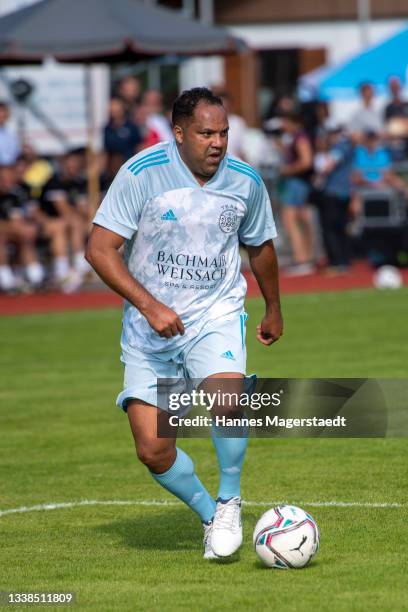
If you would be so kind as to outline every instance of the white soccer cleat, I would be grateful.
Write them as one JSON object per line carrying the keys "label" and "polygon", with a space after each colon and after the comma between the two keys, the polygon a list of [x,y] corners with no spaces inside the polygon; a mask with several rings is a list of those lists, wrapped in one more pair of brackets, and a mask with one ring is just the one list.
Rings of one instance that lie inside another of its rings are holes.
{"label": "white soccer cleat", "polygon": [[211,547],[214,553],[219,557],[226,557],[231,555],[236,552],[241,545],[243,540],[241,516],[241,497],[234,497],[226,502],[217,502],[216,511],[214,515],[211,538]]}
{"label": "white soccer cleat", "polygon": [[219,557],[213,552],[211,545],[211,538],[213,526],[213,521],[207,524],[203,523],[204,533],[203,543],[204,545],[204,555],[203,555],[205,559],[215,559]]}

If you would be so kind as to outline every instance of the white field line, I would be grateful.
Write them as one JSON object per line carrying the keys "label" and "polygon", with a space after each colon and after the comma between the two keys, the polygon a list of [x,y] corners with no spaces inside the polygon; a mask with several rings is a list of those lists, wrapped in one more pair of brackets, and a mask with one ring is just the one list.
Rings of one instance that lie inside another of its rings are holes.
{"label": "white field line", "polygon": [[[0,517],[11,514],[15,514],[72,508],[83,506],[157,506],[161,507],[182,505],[182,502],[167,500],[82,500],[78,501],[41,504],[30,506],[0,510]],[[275,506],[289,504],[305,507],[322,507],[345,508],[353,507],[362,508],[408,508],[408,504],[392,502],[347,502],[332,500],[334,501],[270,501],[266,502],[250,501],[243,501],[244,506],[274,507]]]}

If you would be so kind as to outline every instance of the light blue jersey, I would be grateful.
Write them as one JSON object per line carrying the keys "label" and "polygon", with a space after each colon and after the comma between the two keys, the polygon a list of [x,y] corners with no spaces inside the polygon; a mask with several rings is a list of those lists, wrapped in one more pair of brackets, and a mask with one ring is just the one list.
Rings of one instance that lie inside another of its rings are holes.
{"label": "light blue jersey", "polygon": [[186,330],[184,336],[177,335],[169,339],[160,337],[150,326],[145,318],[132,304],[125,302],[122,343],[127,350],[134,348],[149,353],[167,350],[181,349],[201,331],[205,325],[218,319],[233,317],[242,312],[246,290],[246,282],[240,271],[239,240],[245,244],[257,246],[277,236],[270,202],[265,186],[256,171],[247,164],[226,154],[215,174],[204,186],[200,185],[180,157],[175,141],[158,144],[136,155],[123,165],[113,182],[95,217],[94,222],[126,238],[125,258],[130,274],[158,300],[174,310],[182,320]]}

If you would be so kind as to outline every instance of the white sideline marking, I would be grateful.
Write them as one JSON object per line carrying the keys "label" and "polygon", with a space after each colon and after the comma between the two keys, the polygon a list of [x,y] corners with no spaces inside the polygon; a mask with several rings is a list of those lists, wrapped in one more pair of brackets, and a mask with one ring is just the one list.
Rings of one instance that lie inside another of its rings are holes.
{"label": "white sideline marking", "polygon": [[[182,502],[162,500],[81,500],[79,501],[56,503],[41,504],[10,509],[0,510],[0,517],[10,514],[14,514],[71,508],[83,506],[97,506],[95,505],[108,506],[174,506],[183,505]],[[332,500],[334,501],[317,501],[313,502],[305,501],[271,501],[267,502],[249,501],[242,501],[245,506],[267,506],[271,507],[288,504],[300,506],[321,507],[331,507],[346,508],[350,507],[371,508],[408,508],[408,504],[390,502],[379,503],[381,502],[346,502]]]}

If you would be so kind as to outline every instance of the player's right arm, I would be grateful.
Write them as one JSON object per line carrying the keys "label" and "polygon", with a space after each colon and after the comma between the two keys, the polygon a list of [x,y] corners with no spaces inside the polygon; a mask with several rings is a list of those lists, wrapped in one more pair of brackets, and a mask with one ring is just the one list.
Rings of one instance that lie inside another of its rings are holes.
{"label": "player's right arm", "polygon": [[174,311],[159,301],[152,295],[132,276],[127,268],[119,251],[126,239],[130,239],[137,230],[140,217],[146,197],[145,190],[143,183],[139,178],[135,178],[126,168],[122,167],[109,189],[94,219],[94,225],[88,243],[86,253],[86,259],[106,284],[136,307],[146,319],[151,327],[161,336],[167,338],[184,333],[184,327],[182,321]]}
{"label": "player's right arm", "polygon": [[134,278],[130,274],[119,251],[124,242],[123,237],[101,226],[94,225],[88,243],[86,253],[86,259],[106,284],[112,289],[135,306],[145,317],[150,325],[160,336],[169,338],[178,334],[184,334],[184,327],[182,321],[175,312],[156,299]]}

